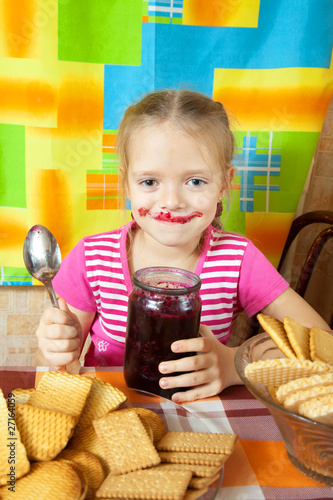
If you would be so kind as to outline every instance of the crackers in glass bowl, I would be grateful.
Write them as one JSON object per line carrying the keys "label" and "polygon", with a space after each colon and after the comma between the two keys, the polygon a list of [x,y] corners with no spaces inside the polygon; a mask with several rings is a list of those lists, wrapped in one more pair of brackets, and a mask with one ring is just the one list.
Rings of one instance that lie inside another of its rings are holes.
{"label": "crackers in glass bowl", "polygon": [[[95,377],[50,371],[43,375],[36,389],[16,389],[9,393],[6,401],[0,389],[0,485],[0,499],[5,500],[14,497],[18,500],[37,498],[41,500],[77,500],[101,498],[182,500],[200,498],[221,475],[221,469],[233,451],[237,439],[237,435],[188,432],[168,432],[162,417],[150,409],[138,407],[121,408],[127,397],[121,390]],[[13,465],[9,465],[10,451],[9,442],[13,449]]]}
{"label": "crackers in glass bowl", "polygon": [[[238,348],[235,358],[235,367],[242,381],[249,390],[268,410],[272,416],[284,442],[287,454],[292,464],[305,475],[325,485],[333,487],[333,444],[331,395],[330,391],[333,377],[333,366],[324,360],[299,359],[294,349],[293,356],[288,359],[266,331],[248,339]],[[279,324],[280,337],[282,331]]]}
{"label": "crackers in glass bowl", "polygon": [[262,327],[286,357],[284,358],[259,360],[248,364],[245,369],[245,376],[252,382],[264,384],[274,400],[288,410],[297,414],[318,422],[333,426],[333,335],[316,327],[308,328],[288,317],[282,322],[263,314],[258,314],[257,318]]}

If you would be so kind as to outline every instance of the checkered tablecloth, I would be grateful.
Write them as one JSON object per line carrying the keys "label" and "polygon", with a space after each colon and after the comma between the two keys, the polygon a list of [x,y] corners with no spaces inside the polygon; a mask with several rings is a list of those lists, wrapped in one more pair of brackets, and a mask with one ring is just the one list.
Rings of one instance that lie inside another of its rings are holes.
{"label": "checkered tablecloth", "polygon": [[[175,430],[190,430],[201,431],[205,429],[218,433],[236,433],[239,438],[234,452],[225,465],[222,485],[216,496],[216,500],[305,500],[333,498],[333,489],[319,484],[306,477],[293,466],[288,457],[279,431],[268,410],[242,386],[235,386],[225,390],[221,395],[180,406],[157,397],[151,398],[129,391],[131,403],[153,408],[162,414],[168,424]],[[35,387],[46,368],[0,367],[0,386],[6,396],[14,387]],[[96,376],[126,390],[122,371],[116,368],[83,368],[82,372],[88,376]]]}

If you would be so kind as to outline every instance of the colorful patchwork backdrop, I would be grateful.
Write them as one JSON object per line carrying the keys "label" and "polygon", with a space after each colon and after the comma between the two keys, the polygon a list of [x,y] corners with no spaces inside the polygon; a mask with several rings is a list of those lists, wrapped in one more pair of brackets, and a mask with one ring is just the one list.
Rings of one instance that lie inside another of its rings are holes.
{"label": "colorful patchwork backdrop", "polygon": [[59,241],[63,256],[85,235],[117,227],[123,222],[119,201],[118,172],[114,148],[115,136],[120,119],[127,106],[141,94],[154,89],[187,87],[204,93],[224,103],[231,115],[237,142],[235,161],[237,171],[225,224],[227,228],[243,233],[253,240],[276,266],[302,192],[333,90],[332,42],[333,38],[333,0],[172,0],[168,1],[124,0],[2,0],[0,9],[0,285],[24,285],[33,283],[23,265],[22,248],[27,230],[36,223],[43,224],[51,230]]}

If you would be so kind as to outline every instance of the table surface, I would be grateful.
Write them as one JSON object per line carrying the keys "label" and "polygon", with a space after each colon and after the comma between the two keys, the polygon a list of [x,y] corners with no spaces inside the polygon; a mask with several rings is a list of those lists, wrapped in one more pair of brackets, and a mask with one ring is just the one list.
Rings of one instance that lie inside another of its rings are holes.
{"label": "table surface", "polygon": [[[262,405],[244,386],[234,386],[227,389],[217,396],[182,405],[190,414],[190,421],[199,421],[210,431],[216,433],[235,433],[239,436],[234,452],[225,464],[222,486],[216,497],[217,500],[292,500],[298,499],[305,500],[333,498],[333,488],[326,487],[308,478],[293,466],[288,457],[279,431],[267,408]],[[18,367],[0,367],[0,386],[5,396],[13,389],[17,387],[35,387],[46,368]],[[119,387],[126,387],[121,369],[110,367],[106,368],[83,368],[82,372],[89,376],[96,376]],[[187,419],[176,417],[179,430],[189,430]],[[170,412],[176,406],[169,401]],[[144,401],[143,397],[138,395],[137,402]],[[182,411],[175,411],[176,415],[182,415]],[[168,414],[168,409],[163,411]]]}

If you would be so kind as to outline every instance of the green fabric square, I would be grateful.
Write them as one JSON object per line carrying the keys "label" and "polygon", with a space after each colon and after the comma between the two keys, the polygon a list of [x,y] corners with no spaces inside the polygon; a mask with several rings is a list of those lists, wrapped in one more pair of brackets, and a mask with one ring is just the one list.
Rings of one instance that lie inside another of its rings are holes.
{"label": "green fabric square", "polygon": [[140,65],[141,61],[141,37],[143,2],[139,0],[86,0],[82,3],[82,0],[59,0],[58,43],[58,54],[59,60],[68,61],[105,64]]}
{"label": "green fabric square", "polygon": [[[266,195],[267,197],[266,191],[255,191],[253,195],[253,211],[256,212],[266,212]],[[270,195],[271,197],[271,192]]]}
{"label": "green fabric square", "polygon": [[32,285],[32,277],[25,268],[19,267],[14,267],[4,266],[1,271],[0,278],[0,285],[5,285],[9,286],[14,285]]}
{"label": "green fabric square", "polygon": [[20,125],[0,124],[0,206],[5,207],[26,208],[26,182],[25,159],[25,127]]}
{"label": "green fabric square", "polygon": [[320,134],[316,132],[277,132],[273,135],[276,140],[274,147],[281,147],[281,169],[279,178],[271,178],[271,185],[277,184],[281,187],[279,191],[270,192],[269,199],[269,212],[292,213],[296,211],[307,177],[315,151]]}
{"label": "green fabric square", "polygon": [[[285,131],[279,132],[275,131],[271,134],[266,131],[251,131],[251,138],[256,138],[255,151],[255,160],[252,156],[252,169],[257,159],[258,171],[261,166],[267,167],[267,156],[269,152],[271,138],[271,153],[281,158],[276,160],[275,167],[279,166],[279,172],[277,176],[271,171],[269,179],[269,187],[279,186],[278,190],[270,189],[268,195],[266,190],[260,187],[267,185],[267,173],[260,175],[254,175],[253,184],[250,186],[251,177],[246,180],[248,188],[253,186],[253,212],[267,211],[274,213],[292,213],[296,211],[302,191],[304,186],[319,137],[319,132],[302,132]],[[243,145],[243,140],[247,133],[243,131],[239,131],[235,132],[237,146],[236,153],[244,156]],[[244,158],[236,160],[236,169],[238,162],[242,167]],[[261,159],[264,155],[263,165],[260,165]],[[241,185],[243,181],[239,175]]]}

